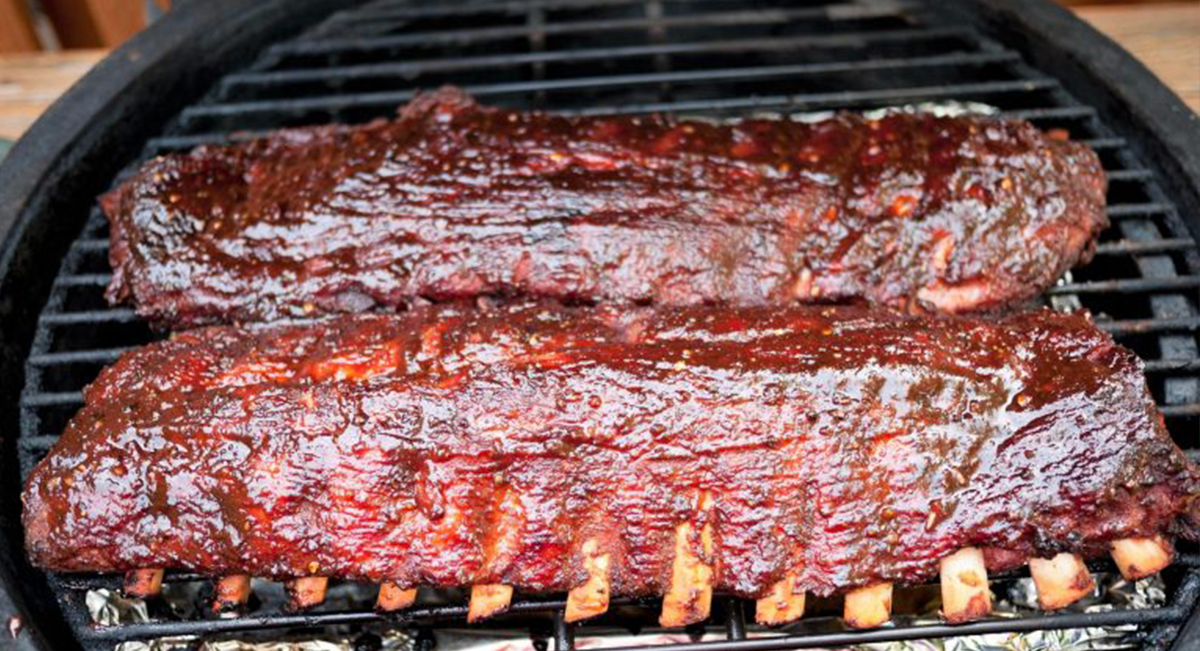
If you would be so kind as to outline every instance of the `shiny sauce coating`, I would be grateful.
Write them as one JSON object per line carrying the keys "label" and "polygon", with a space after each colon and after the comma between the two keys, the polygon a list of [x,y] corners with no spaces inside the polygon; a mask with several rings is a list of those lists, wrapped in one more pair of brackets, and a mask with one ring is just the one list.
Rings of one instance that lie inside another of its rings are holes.
{"label": "shiny sauce coating", "polygon": [[389,311],[423,299],[440,301],[488,296],[551,298],[573,302],[675,305],[858,301],[922,311],[955,313],[1000,308],[1031,298],[1091,253],[1094,238],[1104,226],[1105,177],[1096,154],[1083,145],[1049,136],[1026,122],[983,116],[942,117],[903,112],[872,120],[849,113],[813,124],[787,119],[748,119],[729,125],[659,116],[575,117],[483,107],[453,88],[418,96],[392,121],[286,130],[255,141],[158,157],[101,202],[111,224],[113,280],[107,297],[134,303],[140,315],[171,328],[350,312]]}
{"label": "shiny sauce coating", "polygon": [[1010,563],[1059,551],[1099,554],[1116,538],[1195,532],[1191,517],[1200,475],[1170,439],[1146,386],[1138,359],[1081,316],[1042,311],[990,320],[906,315],[857,307],[568,308],[543,304],[467,307],[452,304],[417,308],[402,315],[347,315],[313,323],[195,329],[126,354],[86,389],[86,405],[28,481],[24,495],[27,547],[37,565],[61,571],[115,571],[151,566],[281,578],[314,574],[416,585],[460,586],[502,582],[528,592],[565,591],[585,579],[580,548],[589,538],[611,557],[613,594],[661,594],[668,581],[678,524],[711,525],[717,590],[757,597],[789,571],[802,588],[822,595],[877,581],[917,582],[936,576],[939,559],[967,545]]}

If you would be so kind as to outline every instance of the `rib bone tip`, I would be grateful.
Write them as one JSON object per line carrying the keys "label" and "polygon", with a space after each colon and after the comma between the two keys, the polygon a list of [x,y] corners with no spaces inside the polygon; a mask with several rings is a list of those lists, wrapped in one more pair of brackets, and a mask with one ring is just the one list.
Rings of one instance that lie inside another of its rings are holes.
{"label": "rib bone tip", "polygon": [[375,609],[385,612],[397,611],[410,607],[415,601],[417,594],[417,588],[410,588],[406,589],[393,582],[381,582]]}
{"label": "rib bone tip", "polygon": [[981,618],[991,613],[992,606],[986,566],[983,553],[980,549],[967,547],[942,559],[940,566],[940,577],[944,616],[950,623],[959,623]]}
{"label": "rib bone tip", "polygon": [[566,622],[571,623],[601,615],[608,610],[610,596],[609,567],[609,554],[598,554],[598,546],[594,540],[590,539],[583,544],[584,568],[588,575],[587,581],[569,591],[564,617]]}
{"label": "rib bone tip", "polygon": [[324,602],[328,581],[328,577],[303,577],[288,582],[286,586],[289,598],[288,604],[289,610],[298,611],[316,606]]}
{"label": "rib bone tip", "polygon": [[498,614],[508,609],[513,593],[513,587],[502,584],[481,584],[472,586],[467,619],[469,623],[478,622]]}
{"label": "rib bone tip", "polygon": [[1155,574],[1170,565],[1173,559],[1174,552],[1170,543],[1160,536],[1145,538],[1128,538],[1115,541],[1111,544],[1111,555],[1123,577],[1128,580],[1135,580]]}
{"label": "rib bone tip", "polygon": [[803,616],[805,608],[805,593],[796,591],[795,575],[788,575],[773,585],[770,594],[757,600],[755,618],[758,623],[767,626],[776,626],[785,624],[799,619]]}
{"label": "rib bone tip", "polygon": [[[670,587],[664,596],[659,620],[661,626],[669,628],[682,627],[708,619],[711,610],[714,574],[713,568],[702,560],[691,547],[690,539],[693,529],[691,523],[682,523],[676,527],[675,555],[673,561]],[[706,523],[701,531],[701,544],[706,553],[711,553],[711,527]]]}
{"label": "rib bone tip", "polygon": [[845,623],[852,628],[860,629],[877,627],[889,622],[891,613],[893,587],[891,583],[879,583],[853,590],[845,594],[844,615]]}
{"label": "rib bone tip", "polygon": [[251,579],[250,575],[239,574],[222,577],[218,580],[215,587],[215,597],[213,603],[213,611],[219,613],[234,610],[248,602],[250,593]]}
{"label": "rib bone tip", "polygon": [[164,569],[139,569],[126,572],[123,583],[123,592],[127,597],[142,598],[154,596],[160,593],[164,574]]}
{"label": "rib bone tip", "polygon": [[1082,558],[1077,554],[1061,553],[1049,559],[1032,558],[1029,562],[1030,573],[1037,589],[1039,602],[1043,609],[1050,610],[1061,609],[1092,593],[1095,584]]}

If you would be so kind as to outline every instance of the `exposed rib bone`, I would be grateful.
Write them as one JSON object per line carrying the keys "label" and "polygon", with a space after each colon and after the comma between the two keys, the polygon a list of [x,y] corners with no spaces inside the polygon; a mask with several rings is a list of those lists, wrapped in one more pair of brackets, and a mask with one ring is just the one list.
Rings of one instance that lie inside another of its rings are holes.
{"label": "exposed rib bone", "polygon": [[1050,559],[1032,558],[1029,563],[1030,572],[1036,586],[1041,607],[1048,610],[1060,609],[1092,593],[1095,584],[1081,557],[1075,554],[1061,553]]}
{"label": "exposed rib bone", "polygon": [[[664,596],[659,623],[665,627],[681,627],[707,619],[710,613],[714,576],[713,567],[708,564],[693,551],[690,540],[693,533],[693,526],[689,521],[676,526],[675,549],[670,587]],[[711,557],[713,544],[711,523],[706,522],[701,529],[700,535],[701,547],[705,556]],[[711,499],[707,491],[700,494],[699,509],[704,512],[711,508]]]}
{"label": "exposed rib bone", "polygon": [[478,622],[507,610],[510,604],[513,593],[513,587],[502,584],[481,584],[472,587],[467,620],[471,623]]}
{"label": "exposed rib bone", "polygon": [[161,591],[164,569],[140,569],[127,572],[124,578],[123,587],[124,594],[129,597],[144,598],[156,595]]}
{"label": "exposed rib bone", "polygon": [[1111,555],[1123,577],[1130,581],[1146,577],[1156,573],[1169,566],[1173,559],[1174,551],[1170,543],[1160,536],[1149,538],[1130,538],[1114,541],[1111,546]]}
{"label": "exposed rib bone", "polygon": [[[521,532],[524,525],[524,510],[518,493],[510,487],[497,493],[488,532],[483,542],[484,566],[496,572],[504,567],[519,550],[521,542]],[[474,623],[508,610],[513,593],[512,586],[501,584],[479,584],[472,586],[468,612],[468,622]]]}
{"label": "exposed rib bone", "polygon": [[524,509],[519,492],[510,486],[498,492],[496,497],[489,528],[483,542],[484,560],[484,567],[495,575],[502,574],[504,569],[516,558],[522,548],[525,519]]}
{"label": "exposed rib bone", "polygon": [[770,594],[757,600],[756,609],[756,622],[765,625],[781,625],[798,619],[803,616],[805,605],[805,592],[797,592],[795,582],[797,577],[793,574],[789,574],[773,585]]}
{"label": "exposed rib bone", "polygon": [[844,618],[847,625],[853,628],[872,628],[880,626],[889,621],[892,605],[892,597],[893,587],[891,583],[880,583],[850,591],[845,595]]}
{"label": "exposed rib bone", "polygon": [[416,598],[418,589],[414,588],[405,589],[392,582],[382,582],[380,586],[376,604],[376,609],[382,611],[394,611],[403,609],[412,605]]}
{"label": "exposed rib bone", "polygon": [[328,577],[305,577],[286,582],[286,588],[288,595],[288,608],[295,611],[310,608],[320,604],[324,601],[328,582]]}
{"label": "exposed rib bone", "polygon": [[247,575],[229,575],[218,580],[215,587],[215,596],[213,604],[213,611],[218,613],[233,610],[247,603],[250,595],[251,577]]}
{"label": "exposed rib bone", "polygon": [[594,539],[587,539],[582,546],[584,566],[589,578],[582,584],[572,589],[568,596],[565,613],[565,621],[574,622],[600,615],[607,611],[610,597],[609,566],[610,554],[598,554],[598,545]]}
{"label": "exposed rib bone", "polygon": [[941,560],[940,577],[944,616],[950,622],[955,623],[968,621],[986,616],[992,611],[991,596],[984,556],[980,549],[967,547]]}

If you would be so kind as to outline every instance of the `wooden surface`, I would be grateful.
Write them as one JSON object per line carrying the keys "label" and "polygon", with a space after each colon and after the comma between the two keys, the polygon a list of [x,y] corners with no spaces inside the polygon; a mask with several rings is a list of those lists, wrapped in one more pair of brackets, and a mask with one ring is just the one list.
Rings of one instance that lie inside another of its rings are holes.
{"label": "wooden surface", "polygon": [[64,49],[110,47],[118,45],[145,27],[146,23],[145,7],[140,2],[132,0],[38,0]]}
{"label": "wooden surface", "polygon": [[53,53],[28,53],[0,55],[0,138],[15,139],[61,94],[106,54],[104,49],[90,50],[75,50]]}
{"label": "wooden surface", "polygon": [[1157,75],[1195,111],[1200,113],[1200,0],[1149,6],[1111,5],[1077,8],[1078,14],[1138,58]]}
{"label": "wooden surface", "polygon": [[[1200,0],[1187,2],[1158,4],[1081,6],[1075,9],[1080,15],[1141,59],[1195,110],[1200,112]],[[0,55],[0,138],[17,138],[51,102],[104,55],[104,50],[81,50],[58,53]],[[0,0],[1,8],[6,0]]]}
{"label": "wooden surface", "polygon": [[39,43],[30,21],[29,11],[24,0],[0,0],[0,52],[36,50]]}

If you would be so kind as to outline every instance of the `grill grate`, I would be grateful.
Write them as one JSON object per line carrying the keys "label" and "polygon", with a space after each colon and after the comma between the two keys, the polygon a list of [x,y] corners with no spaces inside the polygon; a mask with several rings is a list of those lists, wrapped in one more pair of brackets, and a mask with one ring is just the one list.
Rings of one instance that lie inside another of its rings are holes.
{"label": "grill grate", "polygon": [[[338,121],[357,122],[388,114],[419,89],[453,82],[491,103],[587,114],[660,111],[712,116],[865,108],[931,101],[981,101],[1046,129],[1063,129],[1098,150],[1110,179],[1108,214],[1114,225],[1102,235],[1095,260],[1046,294],[1057,309],[1089,308],[1116,338],[1145,359],[1148,381],[1177,443],[1200,458],[1200,352],[1197,348],[1200,253],[1158,178],[1092,108],[1075,100],[1056,79],[1026,65],[1020,54],[924,4],[905,0],[865,0],[837,3],[770,0],[518,0],[414,6],[407,0],[378,0],[339,12],[291,41],[269,46],[247,69],[224,77],[203,101],[184,110],[164,133],[147,141],[142,158],[201,144],[244,139],[280,126]],[[130,309],[107,307],[101,294],[109,279],[106,224],[95,208],[68,251],[38,322],[21,401],[20,462],[24,474],[44,455],[82,401],[81,388],[123,351],[155,337]],[[956,626],[905,623],[874,631],[846,631],[829,618],[808,618],[787,636],[750,637],[761,630],[745,625],[745,602],[720,599],[709,627],[720,627],[727,641],[674,644],[670,651],[759,651],[989,633],[1106,626],[1136,626],[1147,648],[1167,648],[1200,596],[1200,556],[1185,546],[1177,562],[1165,574],[1168,604],[1157,608],[997,619]],[[112,576],[50,576],[68,621],[85,647],[100,649],[127,640],[184,635],[217,636],[255,632],[385,624],[428,629],[463,621],[466,605],[430,606],[384,616],[367,609],[284,614],[270,607],[238,619],[164,619],[115,627],[92,627],[82,600],[88,589],[117,587]],[[575,629],[562,620],[563,599],[519,599],[497,625],[534,621],[534,634],[561,651],[574,648]],[[626,600],[601,622],[620,624],[628,612],[649,613],[658,606],[652,601]],[[201,580],[193,574],[167,574],[168,584]]]}

